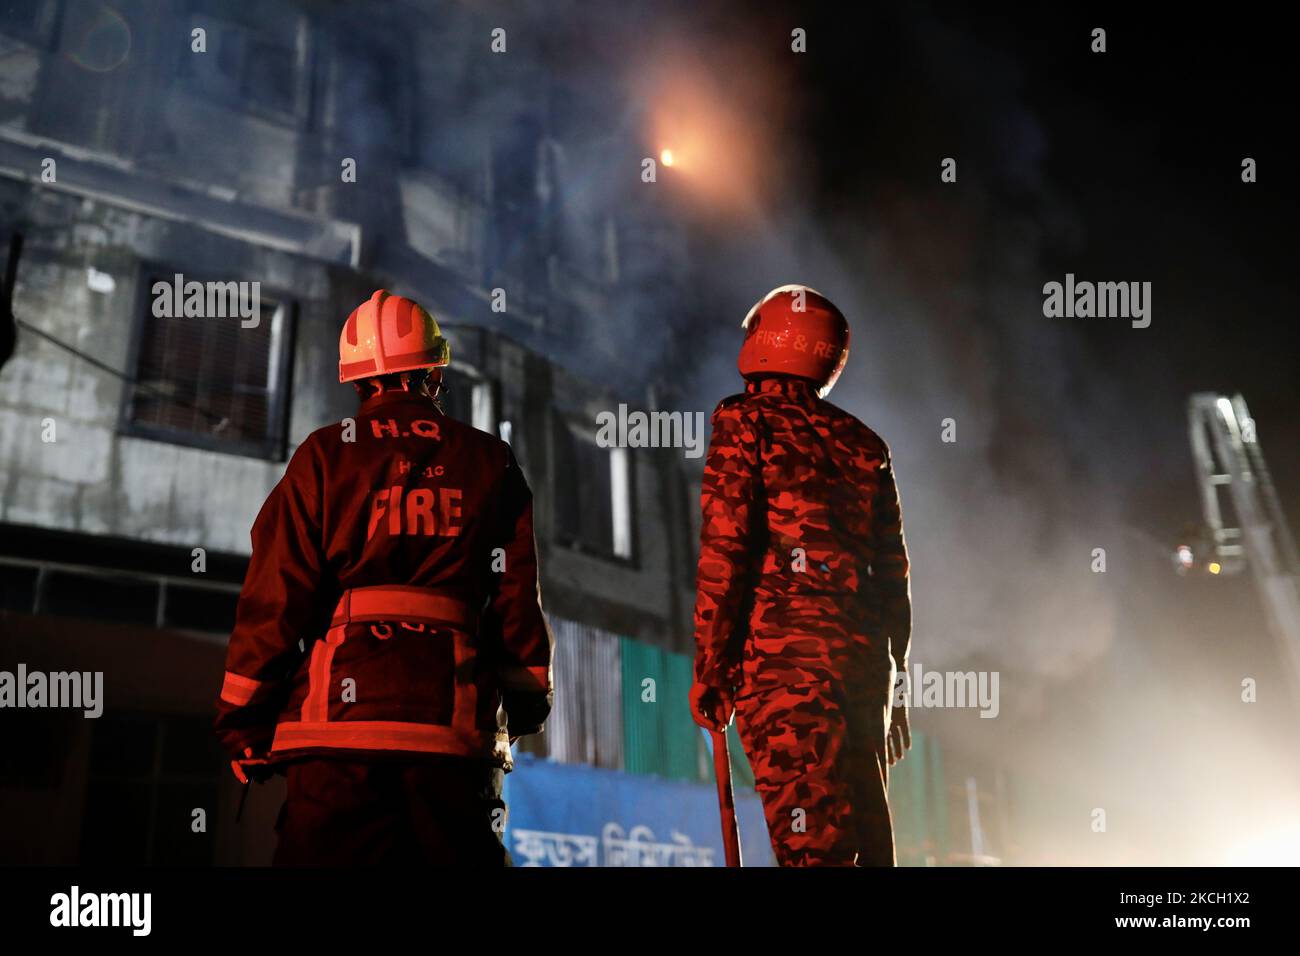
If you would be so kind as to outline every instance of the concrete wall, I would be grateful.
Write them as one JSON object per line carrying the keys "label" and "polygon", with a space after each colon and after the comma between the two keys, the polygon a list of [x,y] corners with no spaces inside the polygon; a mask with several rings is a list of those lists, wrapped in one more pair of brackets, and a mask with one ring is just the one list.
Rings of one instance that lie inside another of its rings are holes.
{"label": "concrete wall", "polygon": [[[25,243],[12,304],[17,317],[126,374],[146,263],[199,279],[260,281],[265,293],[293,300],[296,318],[287,447],[356,407],[352,391],[337,384],[337,333],[348,312],[380,285],[415,296],[457,331],[457,355],[500,389],[499,417],[512,421],[514,447],[535,489],[546,592],[560,613],[615,631],[681,648],[686,640],[694,548],[680,452],[633,451],[636,552],[630,561],[608,560],[554,542],[551,488],[570,479],[553,466],[552,417],[559,412],[587,420],[622,401],[645,408],[646,384],[635,340],[625,333],[649,307],[645,295],[611,285],[608,252],[600,247],[614,212],[595,189],[559,182],[565,145],[550,139],[544,122],[550,79],[523,55],[485,64],[459,53],[440,58],[408,56],[466,35],[466,10],[446,5],[432,18],[405,4],[344,21],[281,4],[184,2],[87,6],[102,22],[99,43],[90,49],[59,13],[63,0],[39,0],[32,28],[0,25],[7,66],[0,88],[0,226],[22,232]],[[25,330],[0,377],[0,521],[246,554],[249,527],[284,463],[137,438],[119,431],[122,380]],[[243,29],[292,51],[290,108],[270,111],[257,97],[233,98],[194,78],[195,55],[185,42],[194,23],[207,26],[214,56],[222,28]],[[357,58],[398,65],[401,86],[379,106]],[[499,314],[487,306],[492,288],[505,288],[511,308]],[[357,158],[357,183],[339,183],[339,160]],[[567,191],[582,216],[553,207]],[[41,177],[47,157],[58,164],[55,182]],[[56,441],[41,441],[45,422],[54,422]],[[648,237],[643,206],[635,230]]]}

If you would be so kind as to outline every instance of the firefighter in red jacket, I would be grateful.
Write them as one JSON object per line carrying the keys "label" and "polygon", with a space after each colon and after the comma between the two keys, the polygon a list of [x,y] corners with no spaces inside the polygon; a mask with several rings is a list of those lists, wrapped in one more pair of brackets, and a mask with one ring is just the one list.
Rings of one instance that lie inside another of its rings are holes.
{"label": "firefighter in red jacket", "polygon": [[509,738],[540,732],[552,703],[551,637],[540,606],[530,490],[508,444],[444,415],[436,399],[450,350],[435,320],[415,302],[380,290],[350,315],[340,337],[340,382],[353,382],[362,399],[357,417],[316,431],[299,447],[253,525],[251,558],[229,647],[215,728],[241,779],[283,769],[287,777],[287,798],[277,824],[276,864],[423,862],[464,865],[509,865],[503,841],[502,771],[509,762]]}
{"label": "firefighter in red jacket", "polygon": [[907,554],[889,449],[880,437],[848,413],[825,401],[847,358],[850,332],[841,311],[816,291],[797,285],[775,289],[746,316],[739,365],[747,390],[720,402],[712,418],[713,431],[703,480],[701,550],[697,579],[695,680],[690,702],[697,723],[715,730],[726,728],[734,714],[754,773],[777,860],[782,865],[894,865],[894,847],[886,790],[888,769],[911,745],[905,698],[893,699],[894,673],[906,674],[911,618]]}

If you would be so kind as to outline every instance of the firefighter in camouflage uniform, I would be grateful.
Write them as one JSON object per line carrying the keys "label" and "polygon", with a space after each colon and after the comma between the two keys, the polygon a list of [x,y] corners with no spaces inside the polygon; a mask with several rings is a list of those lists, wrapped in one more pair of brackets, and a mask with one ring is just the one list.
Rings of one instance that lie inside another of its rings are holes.
{"label": "firefighter in camouflage uniform", "polygon": [[889,449],[882,439],[853,416],[824,400],[845,365],[850,335],[845,317],[815,290],[795,285],[772,290],[746,316],[739,368],[747,388],[716,407],[702,488],[702,527],[695,616],[696,654],[691,706],[697,723],[718,731],[735,718],[753,769],[777,860],[782,865],[894,865],[895,857],[886,788],[889,768],[911,744],[905,699],[892,693],[896,673],[906,675],[911,616],[907,554]]}

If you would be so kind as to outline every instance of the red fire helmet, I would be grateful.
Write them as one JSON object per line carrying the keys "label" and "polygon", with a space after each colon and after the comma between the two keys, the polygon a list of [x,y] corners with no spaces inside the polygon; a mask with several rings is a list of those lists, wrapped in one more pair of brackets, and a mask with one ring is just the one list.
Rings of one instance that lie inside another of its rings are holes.
{"label": "red fire helmet", "polygon": [[390,373],[449,365],[450,359],[449,343],[441,334],[437,321],[415,301],[380,289],[351,313],[340,335],[340,383]]}
{"label": "red fire helmet", "polygon": [[793,375],[812,380],[822,398],[828,394],[841,373],[848,355],[850,336],[847,320],[837,307],[824,296],[811,288],[795,284],[776,288],[754,305],[742,323],[745,334],[738,361],[739,372],[746,378],[772,373]]}

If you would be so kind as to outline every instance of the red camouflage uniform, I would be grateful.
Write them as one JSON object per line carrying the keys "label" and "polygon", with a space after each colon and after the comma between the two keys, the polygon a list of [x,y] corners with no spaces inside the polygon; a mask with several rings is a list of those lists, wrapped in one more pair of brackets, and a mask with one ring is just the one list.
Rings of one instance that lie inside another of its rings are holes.
{"label": "red camouflage uniform", "polygon": [[701,550],[697,581],[695,677],[702,684],[735,690],[738,726],[754,771],[779,864],[893,864],[893,840],[885,789],[887,781],[886,739],[894,669],[906,671],[911,618],[907,551],[889,451],[883,440],[853,416],[819,398],[810,382],[780,375],[749,382],[745,393],[722,400],[712,418],[713,432],[703,480]]}

